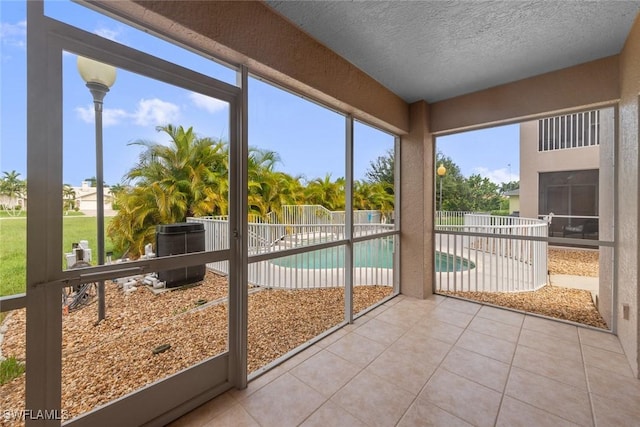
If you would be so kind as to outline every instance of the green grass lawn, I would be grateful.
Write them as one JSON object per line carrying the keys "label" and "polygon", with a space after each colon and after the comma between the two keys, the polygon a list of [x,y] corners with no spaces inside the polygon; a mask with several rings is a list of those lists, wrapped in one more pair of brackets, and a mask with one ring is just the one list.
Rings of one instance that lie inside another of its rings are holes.
{"label": "green grass lawn", "polygon": [[[26,217],[11,219],[0,219],[0,296],[10,295],[25,292],[26,280]],[[96,232],[96,218],[83,216],[72,215],[63,217],[63,253],[71,251],[72,243],[87,239],[92,252],[93,264],[97,259]],[[105,251],[111,251],[113,246],[111,240],[106,236]],[[61,259],[60,269],[66,268],[65,260]],[[105,218],[106,226],[111,218]]]}

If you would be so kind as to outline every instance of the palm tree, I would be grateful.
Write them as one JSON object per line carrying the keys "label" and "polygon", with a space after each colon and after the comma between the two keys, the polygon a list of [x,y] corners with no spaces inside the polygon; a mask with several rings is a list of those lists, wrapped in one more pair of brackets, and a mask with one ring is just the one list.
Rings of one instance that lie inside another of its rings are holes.
{"label": "palm tree", "polygon": [[271,211],[280,214],[282,206],[293,204],[302,199],[303,192],[299,177],[294,177],[283,172],[275,171],[275,166],[280,160],[279,155],[273,151],[254,148],[250,148],[248,160],[248,176],[249,180],[248,191],[248,198],[249,212],[263,218]]}
{"label": "palm tree", "polygon": [[3,176],[0,180],[0,195],[4,196],[2,202],[2,208],[11,215],[15,215],[20,209],[16,209],[19,205],[17,199],[23,197],[26,191],[26,182],[19,179],[20,174],[14,170],[10,172],[3,172]]}
{"label": "palm tree", "polygon": [[63,199],[63,209],[65,212],[65,216],[68,212],[76,207],[76,193],[72,186],[68,184],[64,184],[62,193]]}
{"label": "palm tree", "polygon": [[327,174],[324,178],[317,178],[309,182],[306,188],[305,193],[307,203],[320,205],[332,211],[344,210],[345,205],[345,190],[344,188],[345,182],[344,178],[338,178],[335,182],[331,180],[331,174]]}
{"label": "palm tree", "polygon": [[153,241],[155,225],[160,224],[183,222],[187,217],[218,214],[226,214],[228,207],[228,148],[224,142],[208,138],[198,138],[191,127],[185,130],[182,126],[165,125],[156,129],[165,133],[171,138],[168,145],[147,141],[137,141],[131,144],[145,146],[137,164],[125,176],[125,181],[131,187],[122,189],[115,193],[115,203],[120,209],[110,224],[108,231],[117,248],[123,252],[128,249],[130,257],[143,253],[145,244]]}

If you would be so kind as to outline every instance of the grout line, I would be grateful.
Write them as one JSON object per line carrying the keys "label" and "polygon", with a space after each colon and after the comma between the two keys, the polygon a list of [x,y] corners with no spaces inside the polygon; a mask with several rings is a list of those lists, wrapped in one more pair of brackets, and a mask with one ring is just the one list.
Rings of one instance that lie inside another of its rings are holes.
{"label": "grout line", "polygon": [[586,383],[590,409],[591,413],[592,423],[593,426],[596,426],[596,419],[594,405],[593,400],[593,396],[589,379],[587,372],[587,365],[585,355],[583,349],[582,336],[578,333],[579,346],[582,360],[582,364]]}
{"label": "grout line", "polygon": [[494,422],[495,427],[499,418],[500,413],[501,413],[507,386],[511,378],[511,372],[513,368],[513,364],[515,357],[516,353],[518,350],[518,346],[524,325],[524,318],[519,329],[518,336],[515,344],[515,348],[509,365],[506,381],[505,381],[501,396],[500,401]]}

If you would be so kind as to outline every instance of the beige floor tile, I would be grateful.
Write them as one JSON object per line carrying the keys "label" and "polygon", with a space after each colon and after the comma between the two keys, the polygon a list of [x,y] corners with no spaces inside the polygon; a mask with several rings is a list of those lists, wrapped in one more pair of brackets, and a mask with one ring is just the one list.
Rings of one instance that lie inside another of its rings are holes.
{"label": "beige floor tile", "polygon": [[325,349],[360,367],[366,366],[385,350],[386,346],[370,339],[354,333],[349,333]]}
{"label": "beige floor tile", "polygon": [[430,338],[434,338],[452,344],[456,342],[464,331],[464,328],[459,327],[449,323],[441,322],[430,318],[422,324],[414,326],[407,334],[414,336],[418,339],[423,337]]}
{"label": "beige floor tile", "polygon": [[478,427],[494,425],[498,411],[502,394],[455,374],[440,368],[431,378],[419,396],[418,400],[425,399],[444,410]]}
{"label": "beige floor tile", "polygon": [[441,366],[449,371],[459,375],[502,393],[506,384],[510,366],[507,364],[491,358],[458,347],[454,347],[443,361]]}
{"label": "beige floor tile", "polygon": [[325,402],[325,398],[319,393],[299,380],[288,372],[281,376],[246,398],[241,403],[244,408],[260,425],[265,427],[272,426],[297,426]]}
{"label": "beige floor tile", "polygon": [[633,374],[631,368],[625,355],[600,348],[583,345],[582,347],[585,363],[585,364],[613,372],[624,376],[633,377]]}
{"label": "beige floor tile", "polygon": [[578,425],[569,421],[505,395],[502,403],[498,417],[496,427],[578,427]]}
{"label": "beige floor tile", "polygon": [[437,301],[431,298],[423,299],[407,298],[402,301],[398,303],[396,307],[409,310],[419,312],[417,313],[425,314],[440,304],[443,301]]}
{"label": "beige floor tile", "polygon": [[427,321],[434,319],[443,322],[455,325],[462,328],[466,328],[473,318],[473,314],[464,313],[464,312],[453,310],[448,307],[447,308],[443,302],[436,308],[427,314]]}
{"label": "beige floor tile", "polygon": [[612,334],[612,333],[584,328],[579,328],[578,331],[581,342],[584,345],[600,348],[614,352],[624,354],[623,349],[617,336]]}
{"label": "beige floor tile", "polygon": [[437,364],[433,364],[425,363],[422,359],[417,359],[412,355],[400,350],[391,347],[384,352],[364,370],[378,376],[389,382],[398,386],[414,395],[417,395],[437,368]]}
{"label": "beige floor tile", "polygon": [[331,401],[344,409],[370,426],[391,426],[396,424],[414,399],[414,395],[370,373],[363,371],[332,397]]}
{"label": "beige floor tile", "polygon": [[376,319],[372,319],[364,325],[359,328],[354,332],[358,334],[380,343],[386,346],[390,345],[406,333],[406,329],[402,327],[395,325]]}
{"label": "beige floor tile", "polygon": [[424,314],[416,311],[406,309],[398,305],[391,307],[376,317],[376,319],[399,326],[407,330],[419,323],[424,316]]}
{"label": "beige floor tile", "polygon": [[360,368],[355,365],[328,351],[322,350],[291,370],[290,373],[328,398],[344,385],[360,371]]}
{"label": "beige floor tile", "polygon": [[611,400],[595,394],[592,394],[592,402],[595,416],[596,426],[599,427],[622,426],[636,426],[640,425],[640,406],[629,406],[615,400]]}
{"label": "beige floor tile", "polygon": [[587,386],[584,367],[582,363],[577,361],[539,351],[533,348],[519,345],[517,347],[512,365],[533,373],[547,377],[581,389],[587,391]]}
{"label": "beige floor tile", "polygon": [[456,344],[456,346],[469,350],[506,363],[511,363],[515,350],[516,344],[511,342],[500,339],[483,334],[468,330],[466,330],[462,335]]}
{"label": "beige floor tile", "polygon": [[325,427],[332,426],[365,427],[368,425],[353,416],[336,404],[330,401],[327,401],[304,422],[300,425],[303,427]]}
{"label": "beige floor tile", "polygon": [[171,427],[182,427],[203,425],[222,413],[226,411],[231,407],[237,404],[237,400],[232,396],[233,391],[229,391],[207,402],[168,425]]}
{"label": "beige floor tile", "polygon": [[401,301],[408,298],[410,298],[406,296],[401,294],[398,294],[393,298],[387,301],[383,304],[383,306],[388,307],[395,305]]}
{"label": "beige floor tile", "polygon": [[251,395],[280,376],[284,374],[287,370],[282,366],[278,366],[266,372],[258,377],[253,379],[249,381],[246,388],[241,390],[236,389],[232,389],[228,392],[231,396],[240,401]]}
{"label": "beige floor tile", "polygon": [[518,344],[538,350],[546,353],[564,358],[568,360],[572,360],[578,363],[582,363],[582,352],[579,344],[549,335],[544,333],[523,329],[521,332]]}
{"label": "beige floor tile", "polygon": [[589,397],[586,391],[516,367],[512,367],[506,387],[505,394],[519,400],[580,425],[587,426],[593,425],[592,421]]}
{"label": "beige floor tile", "polygon": [[235,404],[228,410],[217,416],[207,423],[202,426],[204,427],[261,427],[240,404]]}
{"label": "beige floor tile", "polygon": [[422,427],[426,426],[443,427],[472,427],[472,425],[457,417],[441,409],[424,399],[417,399],[410,407],[397,425],[397,427]]}
{"label": "beige floor tile", "polygon": [[293,356],[285,361],[281,365],[285,370],[289,370],[302,363],[306,360],[311,357],[315,354],[322,350],[323,348],[313,345]]}
{"label": "beige floor tile", "polygon": [[504,309],[488,306],[483,306],[477,314],[477,317],[481,317],[486,318],[520,328],[523,323],[525,315],[524,314]]}
{"label": "beige floor tile", "polygon": [[391,348],[404,354],[416,363],[423,363],[432,365],[436,365],[441,362],[452,347],[452,344],[431,338],[421,338],[414,335],[407,334],[394,343]]}
{"label": "beige floor tile", "polygon": [[357,329],[369,322],[369,321],[375,317],[367,313],[367,314],[355,318],[353,323],[345,325],[342,329],[343,329],[347,332],[352,332]]}
{"label": "beige floor tile", "polygon": [[468,327],[468,329],[508,341],[517,343],[521,328],[519,327],[508,325],[497,321],[476,316],[471,322]]}
{"label": "beige floor tile", "polygon": [[441,308],[444,308],[449,310],[453,310],[464,313],[474,315],[481,309],[482,305],[474,302],[465,301],[460,299],[452,298],[448,298],[438,306]]}
{"label": "beige floor tile", "polygon": [[587,366],[587,378],[590,391],[605,398],[617,401],[629,407],[640,407],[640,380],[620,375],[613,372],[591,366]]}
{"label": "beige floor tile", "polygon": [[323,348],[325,348],[332,344],[344,336],[347,335],[347,331],[344,330],[344,328],[341,328],[332,333],[314,345]]}
{"label": "beige floor tile", "polygon": [[579,342],[578,335],[578,327],[558,321],[527,315],[524,320],[522,328],[546,334],[558,338],[575,343]]}

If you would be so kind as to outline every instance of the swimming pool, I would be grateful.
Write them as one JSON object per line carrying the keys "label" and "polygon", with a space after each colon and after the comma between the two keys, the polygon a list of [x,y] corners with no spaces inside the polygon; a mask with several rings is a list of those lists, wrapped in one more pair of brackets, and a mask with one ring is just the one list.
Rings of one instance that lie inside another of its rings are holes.
{"label": "swimming pool", "polygon": [[[273,264],[281,267],[303,269],[327,269],[344,267],[344,245],[275,259],[269,261]],[[361,242],[354,245],[354,268],[393,268],[393,242]],[[469,260],[446,253],[436,252],[435,257],[435,266],[436,272],[445,272],[462,271],[475,268],[475,264]]]}

